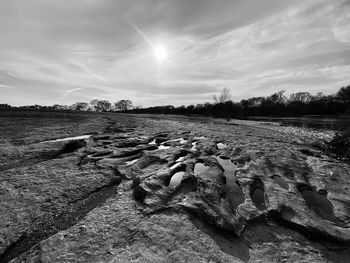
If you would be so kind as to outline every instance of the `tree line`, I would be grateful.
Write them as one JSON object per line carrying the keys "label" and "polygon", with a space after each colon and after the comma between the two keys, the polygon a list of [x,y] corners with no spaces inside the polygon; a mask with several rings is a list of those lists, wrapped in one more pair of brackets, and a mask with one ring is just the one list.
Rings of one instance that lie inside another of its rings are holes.
{"label": "tree line", "polygon": [[239,102],[233,102],[231,92],[228,88],[224,88],[220,94],[213,97],[213,103],[207,102],[203,104],[175,107],[171,105],[132,109],[131,112],[136,113],[172,114],[191,115],[203,115],[230,118],[233,117],[243,118],[247,116],[291,116],[314,115],[333,115],[350,114],[350,85],[342,88],[336,93],[331,95],[325,95],[320,92],[314,95],[308,92],[299,92],[291,94],[289,97],[285,96],[285,91],[279,91],[269,96],[263,97],[253,97],[248,99],[244,99]]}
{"label": "tree line", "polygon": [[15,107],[8,104],[0,104],[0,109],[10,109],[31,110],[47,110],[70,111],[96,111],[101,112],[120,111],[124,112],[133,109],[133,102],[127,99],[120,100],[114,103],[112,103],[107,100],[94,99],[89,102],[77,102],[69,106],[65,105],[55,104],[51,106],[44,106],[36,104],[37,105],[31,105]]}
{"label": "tree line", "polygon": [[289,97],[285,96],[285,91],[279,91],[269,96],[263,97],[254,97],[236,102],[232,100],[231,90],[224,87],[220,94],[213,96],[213,101],[201,104],[175,107],[171,105],[148,107],[134,107],[132,101],[125,99],[112,103],[107,100],[101,100],[95,99],[88,102],[77,102],[69,106],[56,104],[51,106],[32,105],[16,107],[6,104],[0,104],[0,109],[46,110],[62,110],[85,111],[93,111],[104,112],[115,111],[137,113],[166,114],[195,115],[203,115],[230,118],[244,118],[247,116],[290,116],[313,115],[333,115],[350,114],[350,86],[342,87],[337,93],[330,95],[325,95],[320,92],[314,95],[308,92],[299,92],[291,94]]}

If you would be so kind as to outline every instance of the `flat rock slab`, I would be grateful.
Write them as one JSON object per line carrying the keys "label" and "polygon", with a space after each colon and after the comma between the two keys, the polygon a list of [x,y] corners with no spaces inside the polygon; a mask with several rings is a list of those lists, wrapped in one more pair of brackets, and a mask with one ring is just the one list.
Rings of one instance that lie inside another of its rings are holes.
{"label": "flat rock slab", "polygon": [[[265,128],[253,122],[230,125],[201,120],[171,117],[144,118],[139,116],[115,115],[110,118],[108,129],[88,140],[86,144],[69,153],[39,163],[1,171],[1,213],[0,237],[4,262],[21,262],[25,260],[32,262],[347,262],[350,257],[350,201],[349,164],[336,161],[309,145],[315,136],[308,137],[296,128],[290,129],[270,126]],[[35,237],[30,246],[24,247],[20,242],[29,236]],[[53,221],[60,220],[65,224],[45,223],[47,214],[59,215],[48,218]],[[47,235],[40,233],[38,225],[46,227]],[[69,215],[63,218],[62,211]]]}

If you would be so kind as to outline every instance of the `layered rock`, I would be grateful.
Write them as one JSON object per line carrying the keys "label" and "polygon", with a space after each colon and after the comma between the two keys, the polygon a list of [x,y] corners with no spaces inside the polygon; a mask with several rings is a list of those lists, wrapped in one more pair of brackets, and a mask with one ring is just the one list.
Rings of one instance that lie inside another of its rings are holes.
{"label": "layered rock", "polygon": [[[7,211],[2,217],[7,224],[1,226],[3,259],[18,262],[25,259],[36,262],[346,262],[350,255],[349,165],[335,160],[308,145],[303,137],[276,130],[271,134],[271,127],[265,129],[249,124],[230,125],[182,119],[148,119],[129,116],[137,124],[130,128],[122,121],[111,123],[103,134],[97,135],[86,141],[86,145],[69,154],[60,154],[58,158],[28,167],[2,171],[2,195],[8,199],[0,203]],[[49,233],[42,235],[35,223],[43,215],[56,213],[52,211],[60,211],[58,218],[65,224],[40,225]],[[20,242],[30,235],[37,238],[26,248]],[[20,189],[15,185],[25,179],[25,183]],[[101,198],[89,195],[97,194],[105,189]]]}

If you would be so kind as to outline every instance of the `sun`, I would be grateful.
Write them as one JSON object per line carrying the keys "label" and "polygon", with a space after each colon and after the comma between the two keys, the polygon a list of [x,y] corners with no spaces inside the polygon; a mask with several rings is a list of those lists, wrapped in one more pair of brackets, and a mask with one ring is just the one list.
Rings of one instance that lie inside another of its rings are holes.
{"label": "sun", "polygon": [[168,60],[168,50],[162,45],[156,45],[158,46],[154,46],[154,48],[153,52],[155,57],[157,61],[162,62]]}

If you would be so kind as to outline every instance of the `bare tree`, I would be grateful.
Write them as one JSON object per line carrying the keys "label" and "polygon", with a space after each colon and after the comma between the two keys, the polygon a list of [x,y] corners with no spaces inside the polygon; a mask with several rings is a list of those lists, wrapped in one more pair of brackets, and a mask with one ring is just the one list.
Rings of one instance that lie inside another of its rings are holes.
{"label": "bare tree", "polygon": [[338,92],[336,95],[339,99],[345,103],[350,103],[350,85],[346,87],[342,87]]}
{"label": "bare tree", "polygon": [[132,109],[133,106],[131,101],[129,100],[121,100],[115,103],[115,108],[122,111],[126,111]]}
{"label": "bare tree", "polygon": [[299,93],[294,93],[290,95],[289,101],[292,103],[300,104],[301,103],[309,103],[312,99],[312,97],[310,93],[308,92],[297,92]]}
{"label": "bare tree", "polygon": [[219,96],[215,95],[213,97],[214,102],[217,103],[222,103],[232,100],[231,90],[228,88],[224,87],[221,92]]}
{"label": "bare tree", "polygon": [[89,108],[89,104],[85,102],[77,102],[70,106],[70,107],[72,110],[85,111]]}
{"label": "bare tree", "polygon": [[111,103],[109,101],[105,100],[99,100],[95,99],[91,101],[90,104],[93,109],[95,109],[95,111],[106,111],[110,110],[111,106]]}

